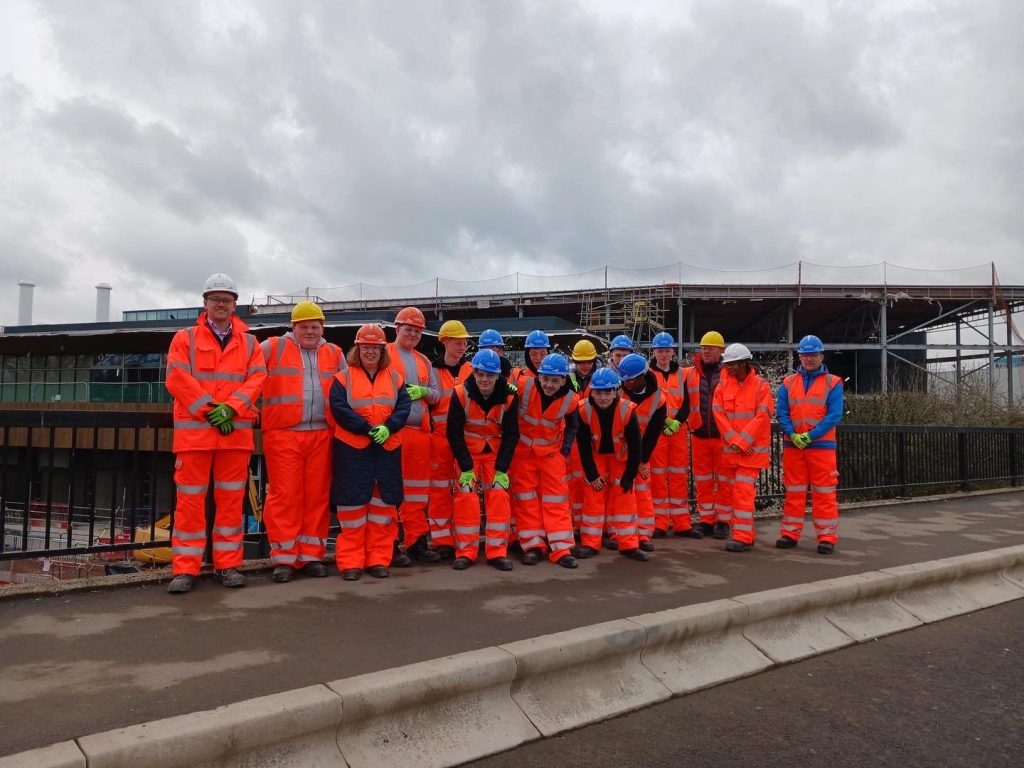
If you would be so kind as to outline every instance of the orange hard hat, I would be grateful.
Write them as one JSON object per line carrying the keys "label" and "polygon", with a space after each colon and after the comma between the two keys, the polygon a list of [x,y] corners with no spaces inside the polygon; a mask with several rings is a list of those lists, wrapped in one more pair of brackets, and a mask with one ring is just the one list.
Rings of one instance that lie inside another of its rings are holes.
{"label": "orange hard hat", "polygon": [[395,321],[396,324],[403,324],[425,329],[425,316],[418,308],[410,306],[402,309],[396,314]]}
{"label": "orange hard hat", "polygon": [[367,324],[360,327],[356,333],[355,344],[378,345],[386,345],[386,338],[383,329],[378,324]]}

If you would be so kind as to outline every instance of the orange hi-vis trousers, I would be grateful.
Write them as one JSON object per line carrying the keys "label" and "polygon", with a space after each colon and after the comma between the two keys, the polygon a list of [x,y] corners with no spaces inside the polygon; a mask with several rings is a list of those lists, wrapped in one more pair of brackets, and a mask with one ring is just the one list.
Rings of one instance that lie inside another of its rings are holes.
{"label": "orange hi-vis trousers", "polygon": [[653,537],[656,521],[655,510],[651,488],[652,472],[648,479],[644,479],[639,472],[635,480],[633,491],[635,499],[639,540],[648,541]]}
{"label": "orange hi-vis trousers", "polygon": [[577,445],[574,441],[567,463],[568,482],[570,497],[570,513],[572,518],[574,531],[578,532],[580,528],[584,501],[584,490],[586,483]]}
{"label": "orange hi-vis trousers", "polygon": [[547,550],[549,561],[554,562],[569,554],[574,542],[572,520],[569,508],[569,489],[566,480],[566,461],[558,451],[544,456],[538,456],[531,452],[521,454],[516,461],[516,473],[512,478],[512,501],[520,544],[524,552],[534,549]]}
{"label": "orange hi-vis trousers", "polygon": [[610,526],[615,536],[620,551],[638,548],[639,541],[635,493],[623,493],[619,481],[625,469],[626,460],[618,460],[613,454],[595,454],[594,458],[599,474],[605,481],[604,490],[596,491],[588,482],[585,488],[585,497],[581,528],[581,544],[599,550],[606,523]]}
{"label": "orange hi-vis trousers", "polygon": [[392,558],[394,540],[397,534],[396,508],[383,502],[380,496],[379,486],[375,485],[372,498],[368,504],[355,506],[335,506],[340,528],[335,547],[336,562],[339,570],[360,569],[377,565],[388,566]]}
{"label": "orange hi-vis trousers", "polygon": [[452,531],[453,507],[453,487],[459,473],[445,432],[436,432],[431,435],[431,462],[429,504],[427,511],[429,529],[434,546],[454,546]]}
{"label": "orange hi-vis trousers", "polygon": [[[720,468],[722,460],[722,446],[720,438],[702,438],[691,435],[692,455],[692,470],[695,482],[698,514],[701,522],[711,524],[718,522],[729,523],[732,515],[728,504],[724,505],[719,501],[722,495],[723,475]],[[724,495],[732,495],[726,489]]]}
{"label": "orange hi-vis trousers", "polygon": [[692,525],[689,507],[689,454],[687,434],[684,429],[671,436],[662,435],[651,457],[651,467],[652,477],[650,482],[655,512],[655,528],[666,532],[670,525],[678,532],[690,529]]}
{"label": "orange hi-vis trousers", "polygon": [[403,542],[408,548],[429,531],[426,513],[431,485],[431,432],[407,426],[401,430],[402,444],[401,456],[404,497],[397,516],[403,527]]}
{"label": "orange hi-vis trousers", "polygon": [[[507,556],[511,514],[508,490],[492,487],[496,454],[481,454],[474,456],[474,471],[477,479],[484,489],[483,498],[486,511],[485,540],[485,555],[488,560]],[[472,561],[478,559],[481,519],[481,508],[477,488],[466,490],[458,487],[455,492],[453,529],[457,557],[465,557]]]}
{"label": "orange hi-vis trousers", "polygon": [[331,453],[332,435],[330,429],[306,430],[273,429],[263,431],[263,449],[267,465],[268,479],[263,518],[267,531],[272,564],[302,568],[306,563],[322,561],[325,555],[326,541],[330,522]]}
{"label": "orange hi-vis trousers", "polygon": [[838,484],[837,455],[834,449],[807,448],[802,450],[786,445],[783,450],[783,480],[786,492],[781,529],[781,535],[798,541],[801,535],[806,511],[806,500],[808,488],[811,495],[812,519],[819,543],[829,542],[834,544],[838,542],[839,512],[836,493]]}
{"label": "orange hi-vis trousers", "polygon": [[[731,535],[736,542],[754,544],[756,534],[753,517],[757,490],[756,483],[760,470],[755,468],[733,466],[720,467],[720,479],[716,501],[721,501],[722,509],[729,510],[731,517]],[[724,522],[721,518],[721,511],[719,521]]]}
{"label": "orange hi-vis trousers", "polygon": [[211,450],[183,451],[177,454],[175,463],[176,503],[172,536],[172,569],[174,574],[199,575],[206,544],[206,500],[212,471],[215,506],[216,510],[212,535],[213,568],[220,570],[239,567],[243,559],[243,501],[246,488],[251,450],[218,449]]}

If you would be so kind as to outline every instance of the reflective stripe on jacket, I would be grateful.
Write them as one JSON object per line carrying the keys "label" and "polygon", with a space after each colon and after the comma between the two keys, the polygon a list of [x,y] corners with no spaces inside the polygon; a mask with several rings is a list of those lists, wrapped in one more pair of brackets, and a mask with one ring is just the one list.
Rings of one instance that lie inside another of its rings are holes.
{"label": "reflective stripe on jacket", "polygon": [[771,415],[774,407],[769,384],[752,369],[743,382],[723,371],[715,392],[713,411],[722,439],[723,452],[730,453],[729,448],[733,444],[743,449],[753,447],[754,451],[750,456],[738,452],[738,465],[753,468],[767,468],[770,460]]}
{"label": "reflective stripe on jacket", "polygon": [[[395,409],[399,389],[405,385],[401,373],[391,367],[379,370],[372,381],[363,367],[351,367],[335,374],[334,378],[344,387],[349,407],[363,418],[371,425],[383,425]],[[334,435],[341,441],[355,448],[364,448],[371,444],[371,439],[366,435],[356,434],[336,423]],[[401,444],[401,431],[394,431],[382,447],[389,452]]]}
{"label": "reflective stripe on jacket", "polygon": [[[268,370],[268,374],[263,388],[261,426],[264,430],[294,427],[303,421],[303,398],[304,376],[302,351],[292,335],[267,339],[262,344]],[[330,387],[336,373],[346,367],[341,350],[336,344],[321,342],[317,349],[318,381],[323,393],[324,409],[328,424],[332,422],[327,404]]]}
{"label": "reflective stripe on jacket", "polygon": [[579,406],[576,394],[570,392],[554,400],[543,411],[542,394],[537,377],[530,377],[525,380],[520,396],[518,412],[520,435],[518,446],[530,450],[536,455],[547,455],[560,451],[563,443],[566,414]]}
{"label": "reflective stripe on jacket", "polygon": [[457,384],[467,379],[472,374],[472,367],[468,361],[463,361],[458,369],[457,379],[447,367],[435,367],[440,395],[438,402],[430,408],[430,419],[435,432],[444,433],[451,398]]}
{"label": "reflective stripe on jacket", "polygon": [[[637,407],[633,402],[620,397],[618,403],[614,405],[615,410],[613,418],[612,433],[611,437],[615,456],[619,461],[625,461],[628,457],[628,447],[625,437],[625,428],[631,414]],[[600,448],[602,436],[600,421],[595,408],[590,401],[586,400],[579,405],[580,418],[590,428],[593,454],[597,455]]]}
{"label": "reflective stripe on jacket", "polygon": [[[174,399],[173,414],[174,422],[173,451],[228,449],[253,450],[253,422],[256,415],[255,405],[267,373],[262,350],[244,322],[235,316],[231,317],[232,330],[223,349],[207,323],[207,314],[203,311],[194,326],[177,331],[172,340],[167,356],[166,387]],[[224,403],[234,410],[233,431],[225,435],[207,422],[205,417],[214,403]]]}
{"label": "reflective stripe on jacket", "polygon": [[[812,376],[802,369],[784,378],[782,387],[785,391],[785,397],[779,397],[779,419],[784,428],[786,423],[793,425],[790,432],[803,433],[812,433],[815,429],[829,414],[829,399],[836,387],[840,388],[838,414],[832,414],[836,423],[842,412],[841,398],[843,387],[842,378],[818,369]],[[836,433],[834,423],[821,434],[812,434],[813,441],[810,447],[823,448],[836,446]],[[810,378],[810,387],[805,390],[805,376]],[[784,441],[789,444],[789,433],[785,432]]]}
{"label": "reflective stripe on jacket", "polygon": [[468,397],[463,383],[456,386],[452,396],[457,397],[466,415],[464,436],[467,449],[473,456],[482,454],[488,446],[493,454],[497,454],[500,446],[502,431],[501,427],[503,418],[507,409],[515,396],[514,393],[509,392],[504,402],[485,411],[476,400]]}
{"label": "reflective stripe on jacket", "polygon": [[[416,350],[406,350],[393,341],[386,345],[388,353],[391,358],[391,366],[400,370],[403,376],[405,385],[418,385],[426,387],[430,384],[432,367],[427,357]],[[411,427],[429,431],[430,425],[428,398],[421,398],[413,401],[409,416],[406,423]]]}

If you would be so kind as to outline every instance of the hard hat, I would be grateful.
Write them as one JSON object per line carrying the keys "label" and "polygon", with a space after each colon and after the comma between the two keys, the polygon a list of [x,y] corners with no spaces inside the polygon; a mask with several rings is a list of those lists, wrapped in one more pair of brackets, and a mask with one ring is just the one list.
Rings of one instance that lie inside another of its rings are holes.
{"label": "hard hat", "polygon": [[539,374],[555,376],[567,376],[569,373],[569,365],[567,359],[561,354],[554,353],[544,357],[537,370]]}
{"label": "hard hat", "polygon": [[378,345],[386,345],[386,338],[383,329],[378,324],[367,324],[360,327],[356,333],[355,344]]}
{"label": "hard hat", "polygon": [[617,388],[620,384],[620,379],[619,375],[609,368],[601,368],[595,372],[591,380],[590,385],[590,390],[612,390]]}
{"label": "hard hat", "polygon": [[734,343],[726,347],[722,359],[723,363],[737,362],[752,359],[752,355],[750,351],[745,345],[738,343]]}
{"label": "hard hat", "polygon": [[647,360],[639,354],[633,353],[623,358],[619,364],[619,374],[623,381],[631,380],[640,376],[647,372],[649,368]]}
{"label": "hard hat", "polygon": [[574,346],[572,352],[572,358],[576,361],[583,362],[595,360],[597,356],[597,352],[595,346],[591,341],[585,339],[577,342]]}
{"label": "hard hat", "polygon": [[498,331],[491,329],[487,329],[482,332],[478,341],[478,346],[482,348],[498,346],[504,346],[504,339]]}
{"label": "hard hat", "polygon": [[301,321],[312,320],[316,320],[325,321],[325,316],[321,308],[315,303],[311,301],[301,301],[296,304],[291,313],[291,323],[294,324]]}
{"label": "hard hat", "polygon": [[701,337],[700,346],[710,346],[723,348],[727,347],[722,334],[716,331],[708,331]]}
{"label": "hard hat", "polygon": [[820,338],[814,335],[805,335],[800,341],[796,351],[800,354],[808,354],[823,353],[825,349],[824,345]]}
{"label": "hard hat", "polygon": [[424,314],[418,308],[409,306],[402,309],[398,312],[395,318],[394,323],[408,325],[422,329],[426,327]]}
{"label": "hard hat", "polygon": [[228,275],[221,273],[215,273],[207,278],[204,285],[203,294],[204,299],[209,293],[216,292],[224,292],[232,294],[237,301],[238,294],[234,280]]}
{"label": "hard hat", "polygon": [[632,351],[634,347],[631,339],[627,335],[621,334],[612,339],[609,349],[611,350],[615,350],[619,349]]}
{"label": "hard hat", "polygon": [[442,324],[439,330],[438,338],[441,340],[448,339],[468,339],[470,336],[465,326],[462,322],[455,320],[449,320]]}
{"label": "hard hat", "polygon": [[471,368],[482,371],[486,373],[497,374],[501,374],[501,361],[499,355],[491,349],[482,349],[475,353],[471,362]]}
{"label": "hard hat", "polygon": [[533,330],[526,337],[524,345],[525,349],[549,348],[551,347],[547,334],[540,330]]}
{"label": "hard hat", "polygon": [[668,349],[675,348],[678,346],[670,333],[666,332],[659,332],[654,337],[651,345],[652,349]]}

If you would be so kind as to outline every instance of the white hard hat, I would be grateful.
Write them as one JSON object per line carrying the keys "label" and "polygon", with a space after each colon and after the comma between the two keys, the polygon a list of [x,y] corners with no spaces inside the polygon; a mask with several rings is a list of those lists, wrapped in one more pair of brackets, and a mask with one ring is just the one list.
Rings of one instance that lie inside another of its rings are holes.
{"label": "white hard hat", "polygon": [[738,343],[734,343],[727,346],[722,357],[722,363],[727,363],[753,359],[750,351],[745,345]]}
{"label": "white hard hat", "polygon": [[234,280],[228,275],[221,273],[216,273],[207,278],[204,285],[203,295],[204,299],[209,293],[218,291],[222,292],[231,293],[237,301],[238,294]]}

